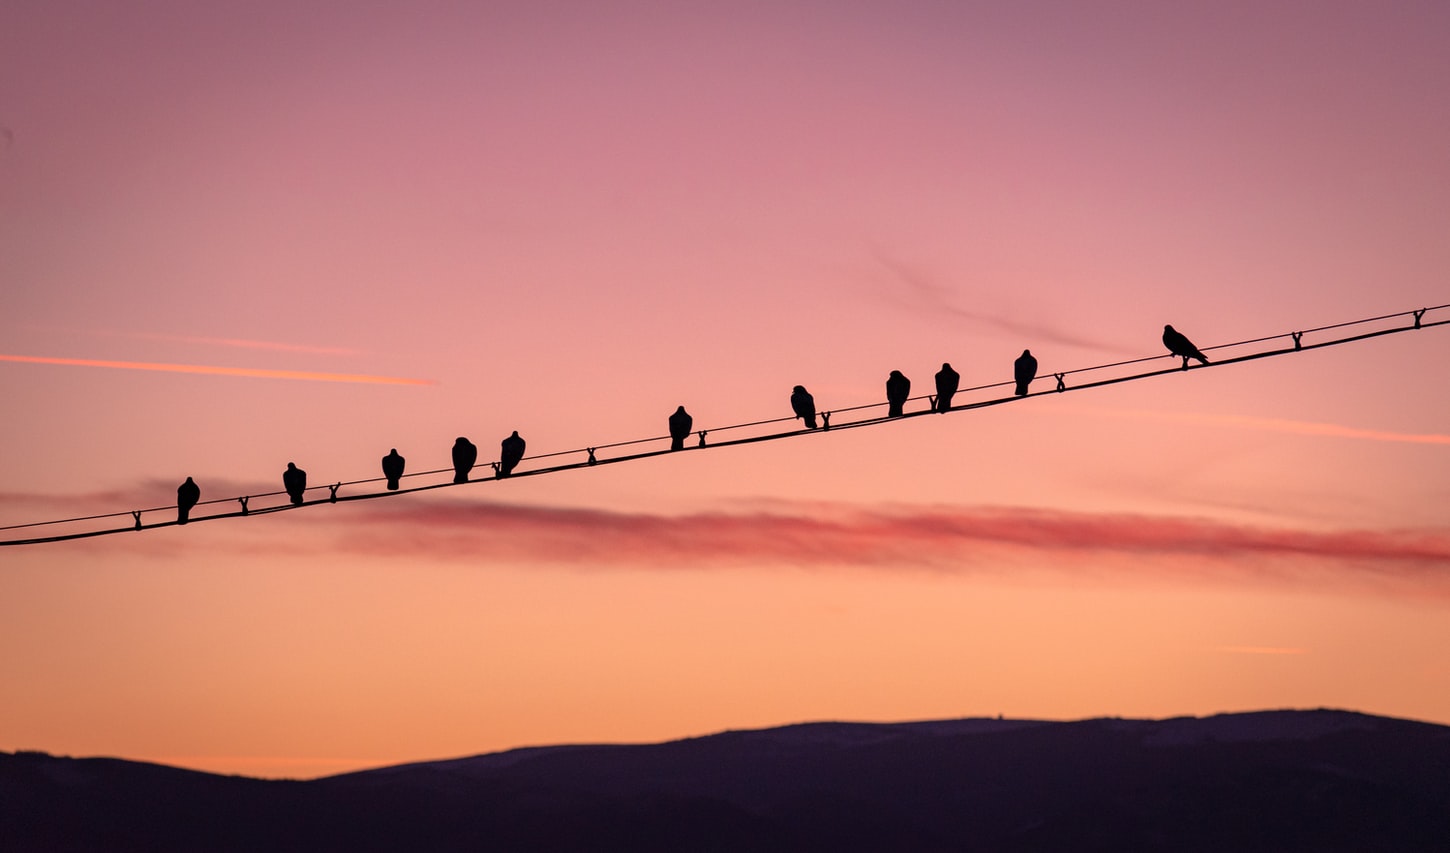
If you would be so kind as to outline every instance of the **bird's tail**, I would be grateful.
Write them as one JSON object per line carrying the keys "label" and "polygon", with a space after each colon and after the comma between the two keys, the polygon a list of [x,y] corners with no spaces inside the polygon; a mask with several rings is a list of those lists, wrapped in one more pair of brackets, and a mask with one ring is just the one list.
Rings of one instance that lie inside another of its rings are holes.
{"label": "bird's tail", "polygon": [[1195,354],[1194,357],[1203,364],[1206,365],[1210,363],[1209,359],[1200,352]]}
{"label": "bird's tail", "polygon": [[1016,396],[1026,396],[1028,392],[1028,383],[1018,382],[1016,386],[1015,393]]}
{"label": "bird's tail", "polygon": [[806,426],[810,429],[814,429],[818,428],[818,424],[815,416],[813,415],[805,419]]}
{"label": "bird's tail", "polygon": [[178,509],[178,524],[184,525],[184,524],[188,523],[189,517],[189,509],[183,507]]}

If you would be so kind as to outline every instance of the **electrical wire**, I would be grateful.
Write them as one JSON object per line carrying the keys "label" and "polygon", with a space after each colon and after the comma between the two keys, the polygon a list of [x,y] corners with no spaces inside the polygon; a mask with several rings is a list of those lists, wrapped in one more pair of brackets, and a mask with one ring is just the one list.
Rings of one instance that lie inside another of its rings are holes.
{"label": "electrical wire", "polygon": [[[1206,347],[1202,351],[1220,351],[1289,338],[1291,345],[1190,366],[1187,358],[1171,354],[1151,356],[1039,375],[1035,381],[1055,380],[1056,385],[1021,396],[1011,395],[950,406],[946,414],[994,406],[1049,394],[1081,390],[1193,370],[1200,370],[1366,340],[1372,338],[1450,324],[1450,318],[1427,322],[1424,315],[1449,308],[1447,304]],[[364,486],[384,482],[382,476],[309,487],[306,492],[328,491],[326,497],[252,508],[250,501],[285,495],[285,490],[201,501],[193,508],[238,503],[241,509],[190,518],[189,523],[258,515],[322,504],[376,499],[460,485],[500,480],[498,463],[491,463],[495,474],[461,484],[450,481],[387,491],[339,494],[343,487]],[[823,429],[794,429],[706,443],[706,435],[792,422],[796,417],[766,419],[694,431],[699,443],[688,450],[718,448],[882,424],[937,413],[934,394],[909,397],[907,402],[927,400],[931,407],[897,416],[882,415],[832,424],[831,416],[886,407],[883,401],[821,411]],[[5,526],[0,526],[0,532],[131,516],[131,525],[19,539],[0,540],[0,546],[25,545],[71,540],[179,525],[178,520],[142,523],[143,514],[176,511],[176,505]],[[525,462],[587,454],[587,459],[512,472],[508,479],[643,459],[675,452],[666,448],[602,458],[597,451],[672,441],[669,436],[654,436],[523,457]],[[1068,385],[1067,377],[1168,359],[1183,359],[1180,366]],[[1406,317],[1413,318],[1413,323],[1324,341],[1304,343],[1303,336]],[[960,389],[958,395],[1016,385],[1012,380]],[[404,474],[405,479],[454,473],[452,467]]]}

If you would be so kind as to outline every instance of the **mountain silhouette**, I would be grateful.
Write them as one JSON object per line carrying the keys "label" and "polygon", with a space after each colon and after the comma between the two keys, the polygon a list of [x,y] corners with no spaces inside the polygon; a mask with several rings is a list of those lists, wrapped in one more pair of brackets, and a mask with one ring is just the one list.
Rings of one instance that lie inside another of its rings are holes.
{"label": "mountain silhouette", "polygon": [[1450,727],[1341,711],[1265,711],[1163,720],[1098,719],[1073,722],[974,719],[892,724],[816,723],[715,735],[652,745],[588,745],[530,748],[460,759],[394,766],[301,782],[222,776],[115,759],[70,759],[35,753],[0,754],[0,850],[193,850],[790,851],[1346,851],[1350,850],[1443,851],[1450,827]]}

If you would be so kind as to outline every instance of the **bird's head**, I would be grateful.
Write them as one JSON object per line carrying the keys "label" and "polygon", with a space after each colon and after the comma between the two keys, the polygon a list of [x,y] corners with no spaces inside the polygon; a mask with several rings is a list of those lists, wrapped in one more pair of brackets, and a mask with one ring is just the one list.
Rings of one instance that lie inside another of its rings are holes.
{"label": "bird's head", "polygon": [[806,393],[806,389],[801,385],[796,385],[793,389],[793,393],[800,394]]}

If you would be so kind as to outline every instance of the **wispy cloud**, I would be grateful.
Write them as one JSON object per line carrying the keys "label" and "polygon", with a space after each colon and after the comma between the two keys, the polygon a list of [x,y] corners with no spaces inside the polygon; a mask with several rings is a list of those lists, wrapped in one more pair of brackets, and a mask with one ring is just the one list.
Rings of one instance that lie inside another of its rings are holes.
{"label": "wispy cloud", "polygon": [[1028,342],[1047,342],[1113,353],[1119,355],[1141,355],[1112,342],[1095,339],[1061,329],[1046,323],[1025,321],[969,310],[958,304],[950,290],[919,271],[879,250],[874,253],[876,260],[887,273],[894,285],[904,285],[909,296],[908,303],[913,306],[926,308],[935,313],[954,316],[1008,333]]}
{"label": "wispy cloud", "polygon": [[1295,647],[1247,646],[1216,646],[1213,650],[1222,653],[1231,654],[1277,656],[1294,656],[1307,654],[1308,650]]}
{"label": "wispy cloud", "polygon": [[1140,410],[1103,409],[1092,407],[1075,407],[1080,412],[1102,416],[1147,419],[1204,425],[1254,429],[1310,436],[1424,444],[1450,445],[1450,435],[1434,433],[1409,433],[1353,427],[1337,424],[1251,416]]}
{"label": "wispy cloud", "polygon": [[46,357],[6,354],[0,354],[0,361],[36,364],[89,367],[257,378],[352,383],[425,386],[437,384],[436,380],[355,374],[199,365]]}
{"label": "wispy cloud", "polygon": [[163,341],[210,346],[341,356],[350,356],[360,354],[357,349],[234,338],[224,338],[151,333],[127,332],[104,332],[108,334],[137,339]]}

